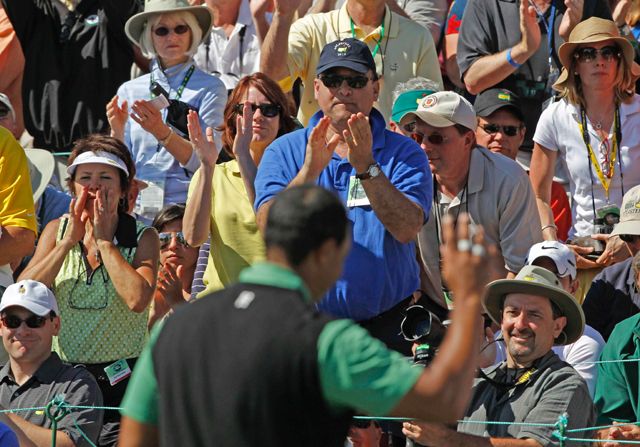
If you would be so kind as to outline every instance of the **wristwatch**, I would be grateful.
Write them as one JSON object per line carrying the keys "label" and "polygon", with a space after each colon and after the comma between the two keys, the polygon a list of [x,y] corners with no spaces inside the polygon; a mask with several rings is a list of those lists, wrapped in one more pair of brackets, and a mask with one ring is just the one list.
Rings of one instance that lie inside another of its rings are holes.
{"label": "wristwatch", "polygon": [[367,169],[364,173],[358,174],[357,173],[355,177],[360,180],[365,180],[379,176],[382,172],[379,164],[377,163],[372,163]]}

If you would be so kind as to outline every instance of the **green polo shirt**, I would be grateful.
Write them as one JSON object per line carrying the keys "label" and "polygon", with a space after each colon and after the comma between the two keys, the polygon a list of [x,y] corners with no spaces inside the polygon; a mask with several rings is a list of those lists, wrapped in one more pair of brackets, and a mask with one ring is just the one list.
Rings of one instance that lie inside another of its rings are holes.
{"label": "green polo shirt", "polygon": [[616,325],[609,338],[601,354],[601,361],[610,361],[610,363],[599,363],[594,401],[599,415],[597,424],[610,424],[614,421],[623,422],[636,422],[640,416],[640,397],[638,390],[640,379],[639,361],[627,362],[614,362],[618,360],[640,359],[640,314],[624,320]]}
{"label": "green polo shirt", "polygon": [[[346,407],[372,415],[383,416],[390,412],[414,385],[422,372],[422,368],[414,366],[398,353],[387,349],[383,343],[371,337],[368,332],[351,321],[342,319],[332,321],[325,325],[317,341],[318,361],[322,391],[325,399],[335,411]],[[153,365],[152,352],[160,331],[160,325],[153,331],[149,342],[138,360],[122,404],[122,414],[141,423],[157,425],[158,419],[158,387]],[[302,279],[291,270],[267,262],[255,264],[241,272],[239,282],[284,288],[300,291],[305,301],[311,302],[311,296]]]}

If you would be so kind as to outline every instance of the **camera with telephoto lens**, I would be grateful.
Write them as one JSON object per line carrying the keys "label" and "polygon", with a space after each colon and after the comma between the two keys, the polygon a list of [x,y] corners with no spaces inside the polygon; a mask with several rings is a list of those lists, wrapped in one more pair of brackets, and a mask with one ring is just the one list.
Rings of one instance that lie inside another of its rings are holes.
{"label": "camera with telephoto lens", "polygon": [[405,340],[418,344],[416,348],[413,360],[414,364],[428,365],[433,359],[445,335],[446,326],[440,320],[437,316],[422,305],[414,305],[406,308],[406,315],[401,324],[401,332]]}
{"label": "camera with telephoto lens", "polygon": [[166,123],[182,134],[181,136],[188,136],[187,117],[189,110],[199,111],[197,109],[182,101],[174,99],[170,99],[168,93],[159,83],[154,81],[150,87],[150,91],[156,96],[164,96],[169,103],[169,107],[167,109]]}

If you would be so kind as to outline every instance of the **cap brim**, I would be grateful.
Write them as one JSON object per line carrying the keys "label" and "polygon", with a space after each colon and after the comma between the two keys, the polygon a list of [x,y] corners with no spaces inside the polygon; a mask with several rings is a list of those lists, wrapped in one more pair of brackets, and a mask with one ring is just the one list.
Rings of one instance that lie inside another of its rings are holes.
{"label": "cap brim", "polygon": [[4,311],[6,308],[13,307],[20,307],[26,309],[35,314],[39,316],[45,316],[49,314],[52,310],[44,306],[39,305],[39,304],[27,301],[23,299],[19,298],[20,299],[3,299],[0,305],[0,312]]}
{"label": "cap brim", "polygon": [[207,37],[211,30],[211,25],[213,21],[212,12],[207,6],[203,5],[193,6],[154,10],[139,13],[129,18],[125,24],[125,32],[130,41],[140,47],[140,39],[146,22],[153,16],[167,13],[182,12],[189,12],[193,13],[202,31],[201,43]]}
{"label": "cap brim", "polygon": [[333,62],[321,67],[317,67],[316,74],[321,74],[330,69],[335,68],[345,68],[353,70],[359,73],[365,74],[371,69],[368,65],[354,61],[347,60],[343,61],[337,61]]}
{"label": "cap brim", "polygon": [[53,154],[47,150],[31,148],[29,148],[24,150],[30,163],[37,172],[37,177],[31,176],[31,182],[33,198],[35,203],[43,193],[53,176],[55,168],[55,160]]}
{"label": "cap brim", "polygon": [[476,111],[477,116],[483,118],[487,117],[492,114],[498,110],[505,109],[509,109],[519,120],[524,122],[524,115],[519,108],[512,104],[508,104],[502,103],[504,104],[496,104],[489,106],[485,108],[480,111]]}
{"label": "cap brim", "polygon": [[563,331],[566,337],[560,337],[553,342],[557,345],[563,345],[570,344],[578,340],[581,336],[584,330],[585,320],[584,314],[581,307],[574,298],[569,296],[568,293],[558,288],[532,282],[513,279],[503,279],[492,282],[487,286],[483,300],[483,306],[486,312],[495,323],[500,324],[502,319],[502,312],[503,296],[514,293],[522,293],[546,297],[556,304],[562,313],[566,318],[566,325]]}
{"label": "cap brim", "polygon": [[615,225],[614,229],[611,233],[611,235],[620,235],[624,234],[633,235],[640,235],[640,221],[628,221],[626,222],[620,222]]}
{"label": "cap brim", "polygon": [[452,126],[457,123],[446,118],[438,114],[431,112],[423,110],[415,110],[417,111],[408,112],[401,116],[401,120],[406,116],[413,116],[420,119],[430,126],[438,128],[442,128]]}

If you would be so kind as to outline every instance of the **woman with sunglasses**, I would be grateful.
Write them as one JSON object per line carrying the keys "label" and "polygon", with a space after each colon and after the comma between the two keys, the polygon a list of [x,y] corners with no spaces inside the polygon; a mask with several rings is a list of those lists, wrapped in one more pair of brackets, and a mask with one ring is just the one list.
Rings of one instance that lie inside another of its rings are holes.
{"label": "woman with sunglasses", "polygon": [[183,229],[187,242],[193,246],[199,246],[211,237],[209,258],[204,277],[206,288],[201,294],[220,289],[237,280],[241,270],[264,257],[264,244],[257,227],[253,206],[255,197],[254,182],[258,165],[266,148],[273,140],[295,128],[290,106],[279,85],[262,73],[256,73],[241,79],[231,94],[224,111],[224,123],[222,127],[222,149],[231,161],[215,165],[220,152],[213,140],[213,129],[207,128],[205,139],[195,112],[189,114],[189,135],[202,164],[191,184],[184,218]]}
{"label": "woman with sunglasses", "polygon": [[224,84],[217,78],[197,68],[192,58],[201,42],[211,30],[211,12],[206,6],[190,6],[186,0],[150,0],[145,2],[145,11],[132,17],[126,23],[125,30],[130,40],[139,47],[146,57],[152,58],[150,73],[125,83],[119,89],[117,95],[107,104],[107,114],[112,131],[111,135],[123,140],[132,153],[140,179],[146,181],[150,186],[139,197],[136,212],[151,221],[164,205],[185,202],[189,182],[199,165],[199,160],[187,138],[186,119],[187,109],[197,110],[203,126],[219,126],[222,122],[222,113],[227,96]]}
{"label": "woman with sunglasses", "polygon": [[[550,105],[541,115],[534,138],[535,143],[530,169],[530,177],[537,199],[544,240],[557,240],[557,232],[549,204],[551,187],[557,160],[566,166],[569,174],[573,225],[569,233],[582,275],[580,282],[588,287],[597,269],[629,257],[628,249],[619,238],[597,233],[611,232],[611,215],[618,213],[624,192],[640,182],[640,97],[634,94],[636,78],[640,75],[640,68],[633,62],[634,50],[629,42],[621,37],[614,22],[598,18],[591,18],[575,26],[568,41],[559,48],[559,56],[564,68],[554,88],[560,92],[560,100]],[[594,246],[601,242],[602,254],[594,254]],[[602,219],[608,214],[609,223]]]}
{"label": "woman with sunglasses", "polygon": [[[77,141],[68,159],[67,184],[73,196],[68,215],[52,221],[44,229],[33,257],[19,279],[33,279],[49,286],[57,297],[61,317],[63,321],[59,335],[54,341],[53,348],[65,362],[84,365],[95,376],[103,394],[105,406],[118,407],[128,382],[126,371],[132,369],[145,343],[149,305],[155,288],[159,247],[157,233],[128,215],[127,195],[135,174],[135,166],[128,150],[121,141],[111,137],[95,135]],[[105,424],[100,437],[100,445],[112,445],[118,436],[119,412],[107,410],[104,417]]]}
{"label": "woman with sunglasses", "polygon": [[160,267],[158,272],[156,289],[149,317],[149,330],[160,319],[172,312],[176,307],[185,303],[189,300],[198,256],[198,248],[190,246],[186,241],[182,229],[185,205],[177,204],[165,208],[155,218],[152,225],[159,233],[160,245]]}

